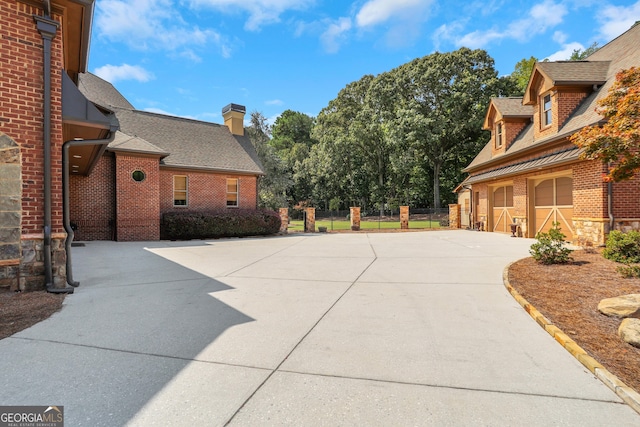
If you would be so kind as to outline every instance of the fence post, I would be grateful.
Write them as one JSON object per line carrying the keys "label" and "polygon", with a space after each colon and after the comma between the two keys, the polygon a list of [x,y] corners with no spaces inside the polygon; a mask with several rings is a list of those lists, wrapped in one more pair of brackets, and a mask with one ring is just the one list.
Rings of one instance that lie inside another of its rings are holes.
{"label": "fence post", "polygon": [[288,208],[280,208],[279,211],[280,216],[281,220],[280,232],[283,233],[287,233],[288,231],[288,225],[289,221]]}
{"label": "fence post", "polygon": [[350,220],[351,230],[354,231],[359,231],[360,229],[360,220],[361,218],[360,207],[351,207],[350,210]]}
{"label": "fence post", "polygon": [[404,230],[409,229],[409,206],[400,206],[400,221],[401,229]]}
{"label": "fence post", "polygon": [[306,215],[305,228],[305,232],[315,232],[315,208],[313,207],[309,207],[305,208]]}
{"label": "fence post", "polygon": [[461,229],[461,205],[457,204],[449,204],[449,229]]}

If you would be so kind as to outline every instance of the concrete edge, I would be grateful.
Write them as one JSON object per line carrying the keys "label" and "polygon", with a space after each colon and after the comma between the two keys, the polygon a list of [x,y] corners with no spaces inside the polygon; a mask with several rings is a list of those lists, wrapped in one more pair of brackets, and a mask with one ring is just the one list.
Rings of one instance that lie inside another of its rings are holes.
{"label": "concrete edge", "polygon": [[537,323],[582,364],[628,405],[640,415],[640,393],[628,386],[617,377],[605,368],[559,328],[554,325],[512,287],[508,278],[508,271],[513,262],[507,265],[503,271],[503,283],[507,290],[513,297]]}

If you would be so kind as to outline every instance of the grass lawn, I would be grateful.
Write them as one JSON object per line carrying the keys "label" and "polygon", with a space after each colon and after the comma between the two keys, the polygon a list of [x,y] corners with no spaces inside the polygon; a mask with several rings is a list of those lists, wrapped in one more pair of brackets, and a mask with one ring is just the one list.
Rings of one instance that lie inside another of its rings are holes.
{"label": "grass lawn", "polygon": [[[400,229],[400,222],[398,221],[383,222],[371,221],[361,221],[360,225],[362,229],[366,230],[385,229]],[[316,230],[320,227],[326,227],[328,231],[335,230],[350,230],[350,222],[343,220],[333,220],[333,224],[330,219],[328,220],[316,220]],[[409,221],[409,229],[426,229],[441,228],[439,221],[433,220],[421,220],[417,221]],[[303,231],[303,220],[291,220],[289,226],[289,230],[294,231]]]}

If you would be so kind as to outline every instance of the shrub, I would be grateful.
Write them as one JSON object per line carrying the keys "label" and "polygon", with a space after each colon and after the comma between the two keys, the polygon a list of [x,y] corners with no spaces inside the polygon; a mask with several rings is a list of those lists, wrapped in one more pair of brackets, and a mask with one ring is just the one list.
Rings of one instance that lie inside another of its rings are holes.
{"label": "shrub", "polygon": [[537,262],[548,265],[551,264],[561,264],[566,263],[572,260],[570,254],[572,251],[564,246],[565,235],[561,231],[558,223],[554,221],[553,227],[548,233],[540,232],[534,237],[539,241],[531,246],[530,253]]}
{"label": "shrub", "polygon": [[633,265],[629,266],[625,265],[626,266],[620,266],[617,268],[617,272],[626,278],[640,278],[640,266],[638,265]]}
{"label": "shrub", "polygon": [[640,232],[636,231],[630,231],[626,233],[616,230],[610,232],[609,236],[606,243],[606,247],[603,251],[603,256],[610,260],[625,264],[640,263]]}
{"label": "shrub", "polygon": [[178,240],[201,239],[225,237],[235,237],[276,234],[279,230],[281,223],[280,215],[273,211],[265,210],[229,209],[225,210],[204,212],[171,212],[163,214],[161,225],[161,235],[163,239]]}

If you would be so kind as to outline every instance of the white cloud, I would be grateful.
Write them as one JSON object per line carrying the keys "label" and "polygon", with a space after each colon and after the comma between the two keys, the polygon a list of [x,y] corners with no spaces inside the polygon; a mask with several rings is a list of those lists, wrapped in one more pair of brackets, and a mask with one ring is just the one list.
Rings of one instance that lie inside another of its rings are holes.
{"label": "white cloud", "polygon": [[223,56],[228,57],[230,48],[223,37],[214,30],[189,26],[184,20],[173,4],[171,0],[138,0],[134,1],[118,0],[102,0],[96,4],[95,24],[99,36],[114,42],[122,42],[135,49],[145,50],[150,49],[157,50],[184,51],[185,56],[196,60],[200,59],[190,49],[194,46],[204,46],[211,43],[218,46]]}
{"label": "white cloud", "polygon": [[133,66],[128,64],[124,64],[117,66],[108,64],[94,69],[94,74],[111,83],[114,83],[119,80],[136,80],[140,82],[146,82],[154,78],[153,74],[139,66]]}
{"label": "white cloud", "polygon": [[411,17],[415,17],[418,15],[423,15],[426,9],[430,7],[431,1],[419,0],[368,0],[362,7],[356,15],[356,23],[358,27],[371,27],[386,22],[392,18],[399,17],[405,19]]}
{"label": "white cloud", "polygon": [[284,102],[282,100],[278,99],[273,99],[275,100],[271,100],[265,101],[266,106],[267,105],[274,105],[279,106],[284,104]]}
{"label": "white cloud", "polygon": [[555,31],[552,38],[554,41],[560,44],[564,44],[565,43],[567,38],[567,34],[561,31]]}
{"label": "white cloud", "polygon": [[251,31],[256,31],[265,25],[280,22],[280,15],[289,10],[302,10],[315,3],[315,0],[189,0],[190,4],[197,7],[212,7],[218,9],[223,12],[243,11],[249,14],[248,19],[245,24],[245,29]]}
{"label": "white cloud", "polygon": [[567,6],[562,3],[557,3],[553,0],[544,0],[543,2],[535,5],[530,9],[525,17],[512,22],[504,28],[494,28],[482,31],[478,30],[467,34],[456,39],[455,43],[460,46],[466,46],[472,48],[479,48],[484,47],[494,41],[498,41],[504,39],[514,39],[521,42],[527,41],[536,35],[541,34],[563,22],[564,17],[568,12]]}
{"label": "white cloud", "polygon": [[339,49],[341,44],[346,37],[346,33],[350,30],[352,26],[351,19],[343,17],[330,23],[327,28],[320,37],[321,42],[326,52],[331,53],[336,53]]}
{"label": "white cloud", "polygon": [[572,55],[574,50],[585,50],[584,46],[580,43],[576,42],[571,42],[573,43],[564,44],[561,50],[554,53],[546,58],[550,61],[555,61],[568,60]]}
{"label": "white cloud", "polygon": [[149,107],[150,108],[146,108],[142,111],[158,114],[184,118],[193,120],[197,120],[195,117],[187,115],[179,115],[174,113],[168,112],[159,108]]}
{"label": "white cloud", "polygon": [[617,37],[630,28],[638,20],[640,20],[640,1],[627,7],[608,5],[601,8],[597,16],[598,19],[602,24],[599,32],[602,38],[607,42]]}

